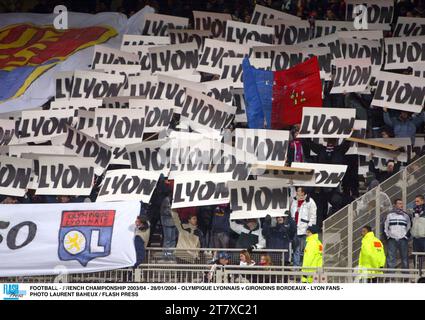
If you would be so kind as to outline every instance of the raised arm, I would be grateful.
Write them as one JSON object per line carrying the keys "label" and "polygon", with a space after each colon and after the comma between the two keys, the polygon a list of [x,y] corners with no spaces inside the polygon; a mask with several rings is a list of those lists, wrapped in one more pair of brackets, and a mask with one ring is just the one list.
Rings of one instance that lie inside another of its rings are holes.
{"label": "raised arm", "polygon": [[181,232],[186,231],[182,228],[181,221],[178,214],[175,210],[171,210],[171,214],[176,227],[177,228],[179,232]]}
{"label": "raised arm", "polygon": [[234,220],[230,220],[230,226],[232,230],[238,234],[241,234],[242,233],[244,228],[241,224],[237,224]]}

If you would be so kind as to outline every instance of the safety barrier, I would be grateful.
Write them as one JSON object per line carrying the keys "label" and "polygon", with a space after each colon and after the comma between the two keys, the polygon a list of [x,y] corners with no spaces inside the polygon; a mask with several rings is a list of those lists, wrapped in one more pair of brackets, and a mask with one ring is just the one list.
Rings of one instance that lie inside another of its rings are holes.
{"label": "safety barrier", "polygon": [[[242,249],[237,249],[233,248],[229,249],[217,248],[203,248],[187,249],[165,248],[148,247],[146,250],[146,255],[144,263],[149,264],[168,264],[166,263],[175,264],[208,264],[215,260],[218,252],[224,252],[228,253],[230,257],[229,262],[232,265],[239,264],[240,259],[239,254]],[[291,260],[291,250],[265,249],[255,249],[250,254],[251,258],[258,264],[262,255],[266,255],[270,256],[273,265],[284,266],[286,259],[289,263]]]}
{"label": "safety barrier", "polygon": [[385,181],[324,221],[323,226],[324,266],[329,267],[340,267],[351,268],[357,266],[361,247],[361,230],[363,226],[368,225],[373,227],[376,236],[382,240],[385,248],[386,244],[383,235],[383,226],[386,216],[391,209],[395,200],[399,198],[402,199],[405,206],[410,207],[414,202],[416,195],[425,193],[425,157],[422,157]]}

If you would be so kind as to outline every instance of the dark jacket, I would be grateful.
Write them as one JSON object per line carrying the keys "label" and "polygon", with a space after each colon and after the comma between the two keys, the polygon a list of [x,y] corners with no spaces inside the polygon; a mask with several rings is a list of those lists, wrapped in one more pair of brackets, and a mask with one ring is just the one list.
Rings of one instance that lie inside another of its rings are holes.
{"label": "dark jacket", "polygon": [[373,160],[370,160],[369,163],[369,172],[373,173],[374,174],[376,179],[381,183],[383,182],[398,172],[400,168],[400,164],[399,162],[395,163],[394,167],[394,171],[391,173],[385,170],[381,170],[376,168],[374,163]]}
{"label": "dark jacket", "polygon": [[328,164],[344,164],[344,157],[350,147],[350,142],[346,140],[339,145],[334,146],[333,151],[328,152],[327,147],[320,144],[315,143],[310,139],[304,139],[304,141],[307,145],[313,152],[317,154],[317,163]]}
{"label": "dark jacket", "polygon": [[290,243],[294,238],[297,231],[295,221],[291,217],[287,217],[285,223],[281,224],[276,224],[276,226],[272,227],[271,222],[271,217],[267,216],[264,223],[263,228],[263,235],[266,239],[266,245],[267,249],[288,249]]}
{"label": "dark jacket", "polygon": [[230,231],[230,212],[229,208],[226,208],[222,210],[214,210],[212,214],[212,222],[211,231],[214,233],[222,233],[220,232],[229,233]]}
{"label": "dark jacket", "polygon": [[[310,162],[310,150],[307,143],[305,143],[301,140],[303,155],[303,162]],[[290,142],[289,144],[287,157],[287,161],[290,166],[292,162],[295,162],[295,148],[294,148],[292,143]]]}

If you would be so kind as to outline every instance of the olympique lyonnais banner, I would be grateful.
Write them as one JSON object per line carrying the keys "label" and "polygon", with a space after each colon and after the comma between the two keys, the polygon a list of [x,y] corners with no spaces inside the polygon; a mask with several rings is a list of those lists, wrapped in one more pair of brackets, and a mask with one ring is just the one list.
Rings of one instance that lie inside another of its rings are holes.
{"label": "olympique lyonnais banner", "polygon": [[[2,84],[0,88],[0,101],[15,98],[21,96],[33,82],[46,71],[75,53],[80,50],[106,41],[118,34],[113,28],[100,26],[77,29],[58,30],[50,26],[37,26],[27,23],[21,23],[1,28],[0,32],[0,83]],[[38,48],[35,51],[31,48]]]}
{"label": "olympique lyonnais banner", "polygon": [[402,17],[398,17],[396,26],[395,27],[393,34],[394,37],[404,37],[421,36],[425,35],[425,18]]}
{"label": "olympique lyonnais banner", "polygon": [[294,45],[306,41],[310,40],[310,33],[311,27],[309,21],[302,21],[285,19],[279,20],[271,19],[267,19],[265,22],[267,26],[274,27],[275,44],[282,45]]}
{"label": "olympique lyonnais banner", "polygon": [[212,37],[218,39],[225,39],[226,33],[226,27],[227,21],[232,21],[232,15],[225,13],[208,12],[198,11],[193,11],[194,21],[194,26],[196,30],[209,31]]}
{"label": "olympique lyonnais banner", "polygon": [[5,195],[21,197],[25,195],[27,186],[29,182],[33,165],[33,161],[28,159],[22,159],[10,157],[0,156],[0,194]]}
{"label": "olympique lyonnais banner", "polygon": [[282,216],[289,208],[289,198],[288,185],[274,179],[269,180],[230,181],[229,180],[228,185],[230,196],[230,204],[232,212],[229,218],[233,220],[238,219],[262,218],[267,215],[274,216]]}
{"label": "olympique lyonnais banner", "polygon": [[246,44],[248,40],[251,40],[270,44],[274,44],[274,28],[268,27],[233,21],[227,21],[226,41],[231,42],[235,42],[239,44]]}
{"label": "olympique lyonnais banner", "polygon": [[411,66],[412,68],[413,75],[416,77],[420,77],[425,78],[425,64],[416,64]]}
{"label": "olympique lyonnais banner", "polygon": [[184,70],[193,70],[197,68],[198,64],[199,57],[198,50],[198,46],[196,42],[195,42],[180,44],[149,48],[150,60],[151,66],[151,70],[152,74],[159,72],[177,71]]}
{"label": "olympique lyonnais banner", "polygon": [[231,90],[233,97],[233,104],[236,108],[236,112],[234,122],[237,123],[247,123],[246,107],[245,102],[244,96],[244,92],[243,88],[239,89],[235,88]]}
{"label": "olympique lyonnais banner", "polygon": [[166,45],[170,44],[170,38],[167,36],[151,36],[137,35],[125,34],[122,39],[121,48],[122,51],[131,52],[137,52],[137,48],[140,48],[141,46],[158,45]]}
{"label": "olympique lyonnais banner", "polygon": [[196,206],[213,205],[229,203],[229,191],[227,187],[227,182],[232,179],[231,173],[211,173],[199,175],[190,174],[183,176],[179,176],[174,179],[172,209]]}
{"label": "olympique lyonnais banner", "polygon": [[317,48],[318,47],[325,47],[329,48],[330,53],[333,59],[343,58],[342,52],[341,49],[340,39],[337,33],[336,33],[321,37],[320,38],[316,38],[306,41],[302,42],[296,45],[303,47]]}
{"label": "olympique lyonnais banner", "polygon": [[131,99],[129,103],[130,105],[130,109],[140,109],[145,111],[145,126],[144,133],[155,133],[159,132],[168,128],[172,120],[175,113],[177,114],[180,112],[179,108],[175,106],[173,100],[155,100],[145,99],[135,100]]}
{"label": "olympique lyonnais banner", "polygon": [[118,96],[121,89],[125,83],[125,76],[116,74],[109,74],[101,72],[91,71],[80,71],[78,70],[74,72],[74,77],[71,98],[101,98],[113,96]]}
{"label": "olympique lyonnais banner", "polygon": [[181,112],[181,121],[185,121],[196,131],[203,133],[211,133],[219,136],[221,132],[221,129],[228,127],[233,119],[236,111],[235,107],[226,104],[191,89],[186,89],[186,99]]}
{"label": "olympique lyonnais banner", "polygon": [[80,203],[58,204],[34,204],[0,205],[0,216],[5,228],[2,232],[5,236],[5,240],[0,248],[0,277],[46,275],[60,274],[65,271],[72,273],[85,273],[119,269],[131,266],[136,262],[136,255],[134,247],[134,222],[140,211],[140,202],[114,202],[112,203]]}
{"label": "olympique lyonnais banner", "polygon": [[235,145],[237,149],[243,150],[254,155],[255,155],[255,164],[262,164],[280,166],[284,166],[286,161],[286,156],[289,143],[289,131],[257,129],[241,129],[237,128],[235,135]]}
{"label": "olympique lyonnais banner", "polygon": [[156,89],[157,84],[158,80],[157,76],[151,76],[144,75],[140,76],[132,76],[128,77],[128,84],[127,89],[123,87],[119,93],[119,96],[140,97],[147,97],[151,98]]}
{"label": "olympique lyonnais banner", "polygon": [[121,50],[99,45],[100,46],[95,46],[94,50],[94,54],[92,64],[92,69],[98,69],[97,65],[101,64],[110,65],[116,65],[120,64],[127,65],[127,64],[131,65],[135,65],[139,64],[139,59],[137,54],[129,53]]}
{"label": "olympique lyonnais banner", "polygon": [[111,170],[107,172],[101,186],[96,202],[117,201],[141,201],[144,203],[149,203],[159,178],[159,173],[140,170],[128,169],[121,169],[119,170]]}
{"label": "olympique lyonnais banner", "polygon": [[339,59],[333,60],[336,68],[336,73],[333,80],[333,85],[330,93],[333,94],[340,93],[361,92],[365,92],[369,83],[371,79],[372,73],[372,67],[370,58],[363,59]]}
{"label": "olympique lyonnais banner", "polygon": [[213,39],[206,39],[205,41],[204,50],[198,66],[196,70],[200,72],[203,72],[220,75],[222,67],[222,59],[226,57],[237,57],[242,58],[249,54],[249,46],[229,42],[221,41]]}
{"label": "olympique lyonnais banner", "polygon": [[[382,44],[382,41],[376,40],[370,40],[360,39],[355,36],[363,37],[359,31],[358,33],[353,33],[352,37],[348,38],[340,38],[341,50],[344,57],[353,59],[368,58],[371,60],[371,64],[376,67],[380,70],[382,65],[384,61],[384,52]],[[337,34],[344,33],[341,32]]]}
{"label": "olympique lyonnais banner", "polygon": [[311,108],[305,107],[303,110],[303,118],[298,137],[301,138],[346,138],[350,137],[355,123],[356,111],[355,109],[341,108]]}
{"label": "olympique lyonnais banner", "polygon": [[349,21],[353,21],[357,14],[354,13],[354,9],[356,5],[363,5],[367,7],[367,19],[369,23],[376,25],[382,25],[382,29],[387,30],[391,30],[390,25],[393,21],[394,11],[395,10],[394,1],[390,0],[375,0],[370,2],[362,0],[346,0],[346,19]]}
{"label": "olympique lyonnais banner", "polygon": [[315,181],[314,185],[310,185],[309,183],[304,184],[304,186],[329,187],[332,188],[338,187],[344,176],[348,167],[349,166],[343,165],[322,164],[310,163],[302,163],[292,162],[291,167],[297,168],[314,169]]}
{"label": "olympique lyonnais banner", "polygon": [[50,140],[53,137],[66,133],[67,127],[74,125],[76,121],[75,114],[75,110],[69,109],[67,110],[54,110],[56,111],[46,110],[24,111],[22,113],[22,118],[19,125],[19,143],[34,142],[42,142]]}
{"label": "olympique lyonnais banner", "polygon": [[425,99],[425,78],[387,72],[382,71],[377,74],[377,79],[378,83],[372,103],[375,106],[400,110],[418,113],[422,111]]}
{"label": "olympique lyonnais banner", "polygon": [[43,156],[38,159],[39,164],[38,185],[36,192],[37,195],[66,195],[70,196],[74,195],[79,196],[86,196],[90,195],[93,186],[95,171],[94,161],[91,158],[55,156]]}
{"label": "olympique lyonnais banner", "polygon": [[[347,31],[356,30],[352,21],[338,21],[320,20],[316,20],[314,23],[314,28],[312,28],[312,38],[318,38],[330,35],[335,33],[338,31]],[[369,23],[369,28],[372,30],[376,30],[370,25]]]}
{"label": "olympique lyonnais banner", "polygon": [[414,37],[405,37],[385,38],[385,45],[386,59],[384,68],[385,70],[398,69],[405,69],[416,63],[425,63],[425,36],[416,36]]}
{"label": "olympique lyonnais banner", "polygon": [[0,146],[4,146],[15,143],[16,141],[16,135],[15,131],[16,125],[14,120],[12,120],[0,119]]}
{"label": "olympique lyonnais banner", "polygon": [[188,28],[189,23],[189,19],[187,18],[178,17],[166,15],[157,14],[153,13],[149,13],[145,15],[145,22],[143,28],[142,35],[159,36],[168,36],[167,29],[181,29]]}
{"label": "olympique lyonnais banner", "polygon": [[301,20],[301,18],[285,13],[281,11],[272,9],[267,7],[256,4],[251,20],[251,24],[258,25],[266,25],[266,20],[269,19],[273,19],[292,20],[297,21]]}

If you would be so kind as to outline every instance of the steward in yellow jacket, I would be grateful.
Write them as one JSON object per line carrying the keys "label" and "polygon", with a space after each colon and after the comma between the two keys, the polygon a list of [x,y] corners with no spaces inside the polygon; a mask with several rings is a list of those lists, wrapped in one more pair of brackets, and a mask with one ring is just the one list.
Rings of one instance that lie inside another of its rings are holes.
{"label": "steward in yellow jacket", "polygon": [[385,267],[386,259],[384,248],[382,242],[377,238],[375,236],[370,226],[366,226],[362,228],[362,233],[363,237],[362,241],[362,245],[359,258],[359,266],[361,273],[378,274],[382,274],[382,271],[374,270],[367,270],[370,269],[379,269]]}
{"label": "steward in yellow jacket", "polygon": [[[323,267],[323,246],[321,242],[318,237],[317,228],[313,226],[308,228],[306,234],[307,235],[305,248],[302,268],[302,272],[309,272],[313,273],[317,271],[317,269]],[[311,276],[302,276],[302,282],[307,283],[305,282],[312,283],[313,277]]]}

